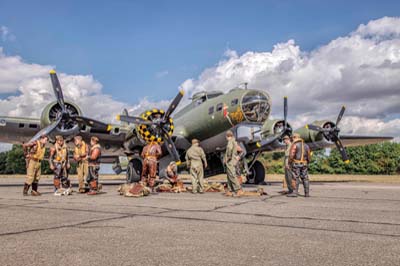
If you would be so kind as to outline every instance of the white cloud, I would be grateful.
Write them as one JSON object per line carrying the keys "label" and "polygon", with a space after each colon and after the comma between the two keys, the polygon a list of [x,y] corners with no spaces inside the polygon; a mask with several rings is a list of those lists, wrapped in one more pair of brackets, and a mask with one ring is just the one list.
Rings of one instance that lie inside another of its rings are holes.
{"label": "white cloud", "polygon": [[181,86],[189,94],[204,90],[222,90],[226,91],[244,82],[249,82],[249,88],[265,90],[271,95],[273,104],[272,115],[276,117],[282,117],[283,96],[288,95],[290,119],[295,126],[301,126],[318,118],[325,118],[336,119],[337,114],[344,103],[347,107],[346,115],[341,126],[344,131],[356,133],[369,133],[399,136],[398,116],[400,118],[400,18],[393,18],[385,17],[359,26],[357,30],[330,42],[309,52],[303,51],[293,40],[276,44],[271,52],[249,52],[239,55],[235,51],[229,50],[225,53],[225,57],[215,66],[204,70],[198,78],[185,80]]}
{"label": "white cloud", "polygon": [[0,26],[0,35],[3,42],[8,41],[15,41],[16,38],[14,34],[12,34],[8,27],[4,26]]}

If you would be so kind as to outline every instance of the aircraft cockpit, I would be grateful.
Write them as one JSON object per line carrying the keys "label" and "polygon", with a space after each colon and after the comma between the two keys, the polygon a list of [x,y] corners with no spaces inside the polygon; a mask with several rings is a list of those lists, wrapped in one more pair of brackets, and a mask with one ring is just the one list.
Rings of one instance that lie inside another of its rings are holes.
{"label": "aircraft cockpit", "polygon": [[219,91],[200,91],[202,92],[195,93],[192,98],[192,102],[196,103],[195,104],[195,106],[197,106],[201,104],[207,100],[208,99],[214,98],[223,94],[223,92]]}
{"label": "aircraft cockpit", "polygon": [[242,110],[245,117],[248,121],[253,122],[263,122],[267,120],[269,116],[270,112],[270,100],[268,95],[260,91],[249,91],[243,96],[242,101]]}

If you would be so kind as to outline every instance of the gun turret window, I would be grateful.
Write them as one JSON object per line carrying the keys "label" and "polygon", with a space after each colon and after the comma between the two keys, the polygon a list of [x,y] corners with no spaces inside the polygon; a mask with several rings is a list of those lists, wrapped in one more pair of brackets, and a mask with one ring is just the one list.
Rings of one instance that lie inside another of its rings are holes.
{"label": "gun turret window", "polygon": [[269,96],[263,92],[257,91],[250,91],[244,95],[241,102],[242,110],[246,119],[247,120],[253,122],[262,122],[266,121],[270,113],[270,107]]}
{"label": "gun turret window", "polygon": [[213,106],[209,108],[208,113],[210,115],[214,113],[214,106]]}
{"label": "gun turret window", "polygon": [[234,99],[233,101],[232,99],[231,106],[233,106],[237,105],[239,100],[238,99]]}
{"label": "gun turret window", "polygon": [[216,106],[216,110],[217,112],[222,110],[223,106],[223,103],[220,103]]}

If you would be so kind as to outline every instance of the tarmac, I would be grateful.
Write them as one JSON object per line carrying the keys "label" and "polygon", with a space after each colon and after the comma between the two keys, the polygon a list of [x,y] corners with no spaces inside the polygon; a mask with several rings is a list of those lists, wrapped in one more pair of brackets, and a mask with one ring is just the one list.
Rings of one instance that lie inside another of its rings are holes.
{"label": "tarmac", "polygon": [[[42,197],[22,196],[22,185],[15,186],[20,180],[0,179],[0,265],[217,265],[400,265],[400,185],[357,183],[311,183],[311,198],[289,198],[278,193],[281,189],[281,183],[264,186],[269,195],[260,197],[228,198],[219,193],[194,194],[186,193],[177,194],[161,193],[142,198],[131,198],[120,196],[117,191],[118,186],[112,182],[104,187],[104,193],[96,196],[77,194],[62,197],[53,195],[51,186],[41,186]],[[254,186],[248,186],[245,190],[255,190]]]}

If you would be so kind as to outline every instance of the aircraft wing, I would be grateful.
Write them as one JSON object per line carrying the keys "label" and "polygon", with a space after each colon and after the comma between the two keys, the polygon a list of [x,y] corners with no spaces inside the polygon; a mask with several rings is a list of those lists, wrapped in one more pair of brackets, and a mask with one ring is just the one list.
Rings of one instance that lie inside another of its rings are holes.
{"label": "aircraft wing", "polygon": [[340,135],[340,138],[344,146],[348,147],[349,146],[356,146],[372,144],[380,143],[385,141],[389,141],[393,139],[393,137],[381,136],[366,136],[348,135]]}
{"label": "aircraft wing", "polygon": [[26,142],[40,130],[40,119],[34,118],[12,117],[4,116],[0,116],[0,142],[15,144],[20,144]]}

